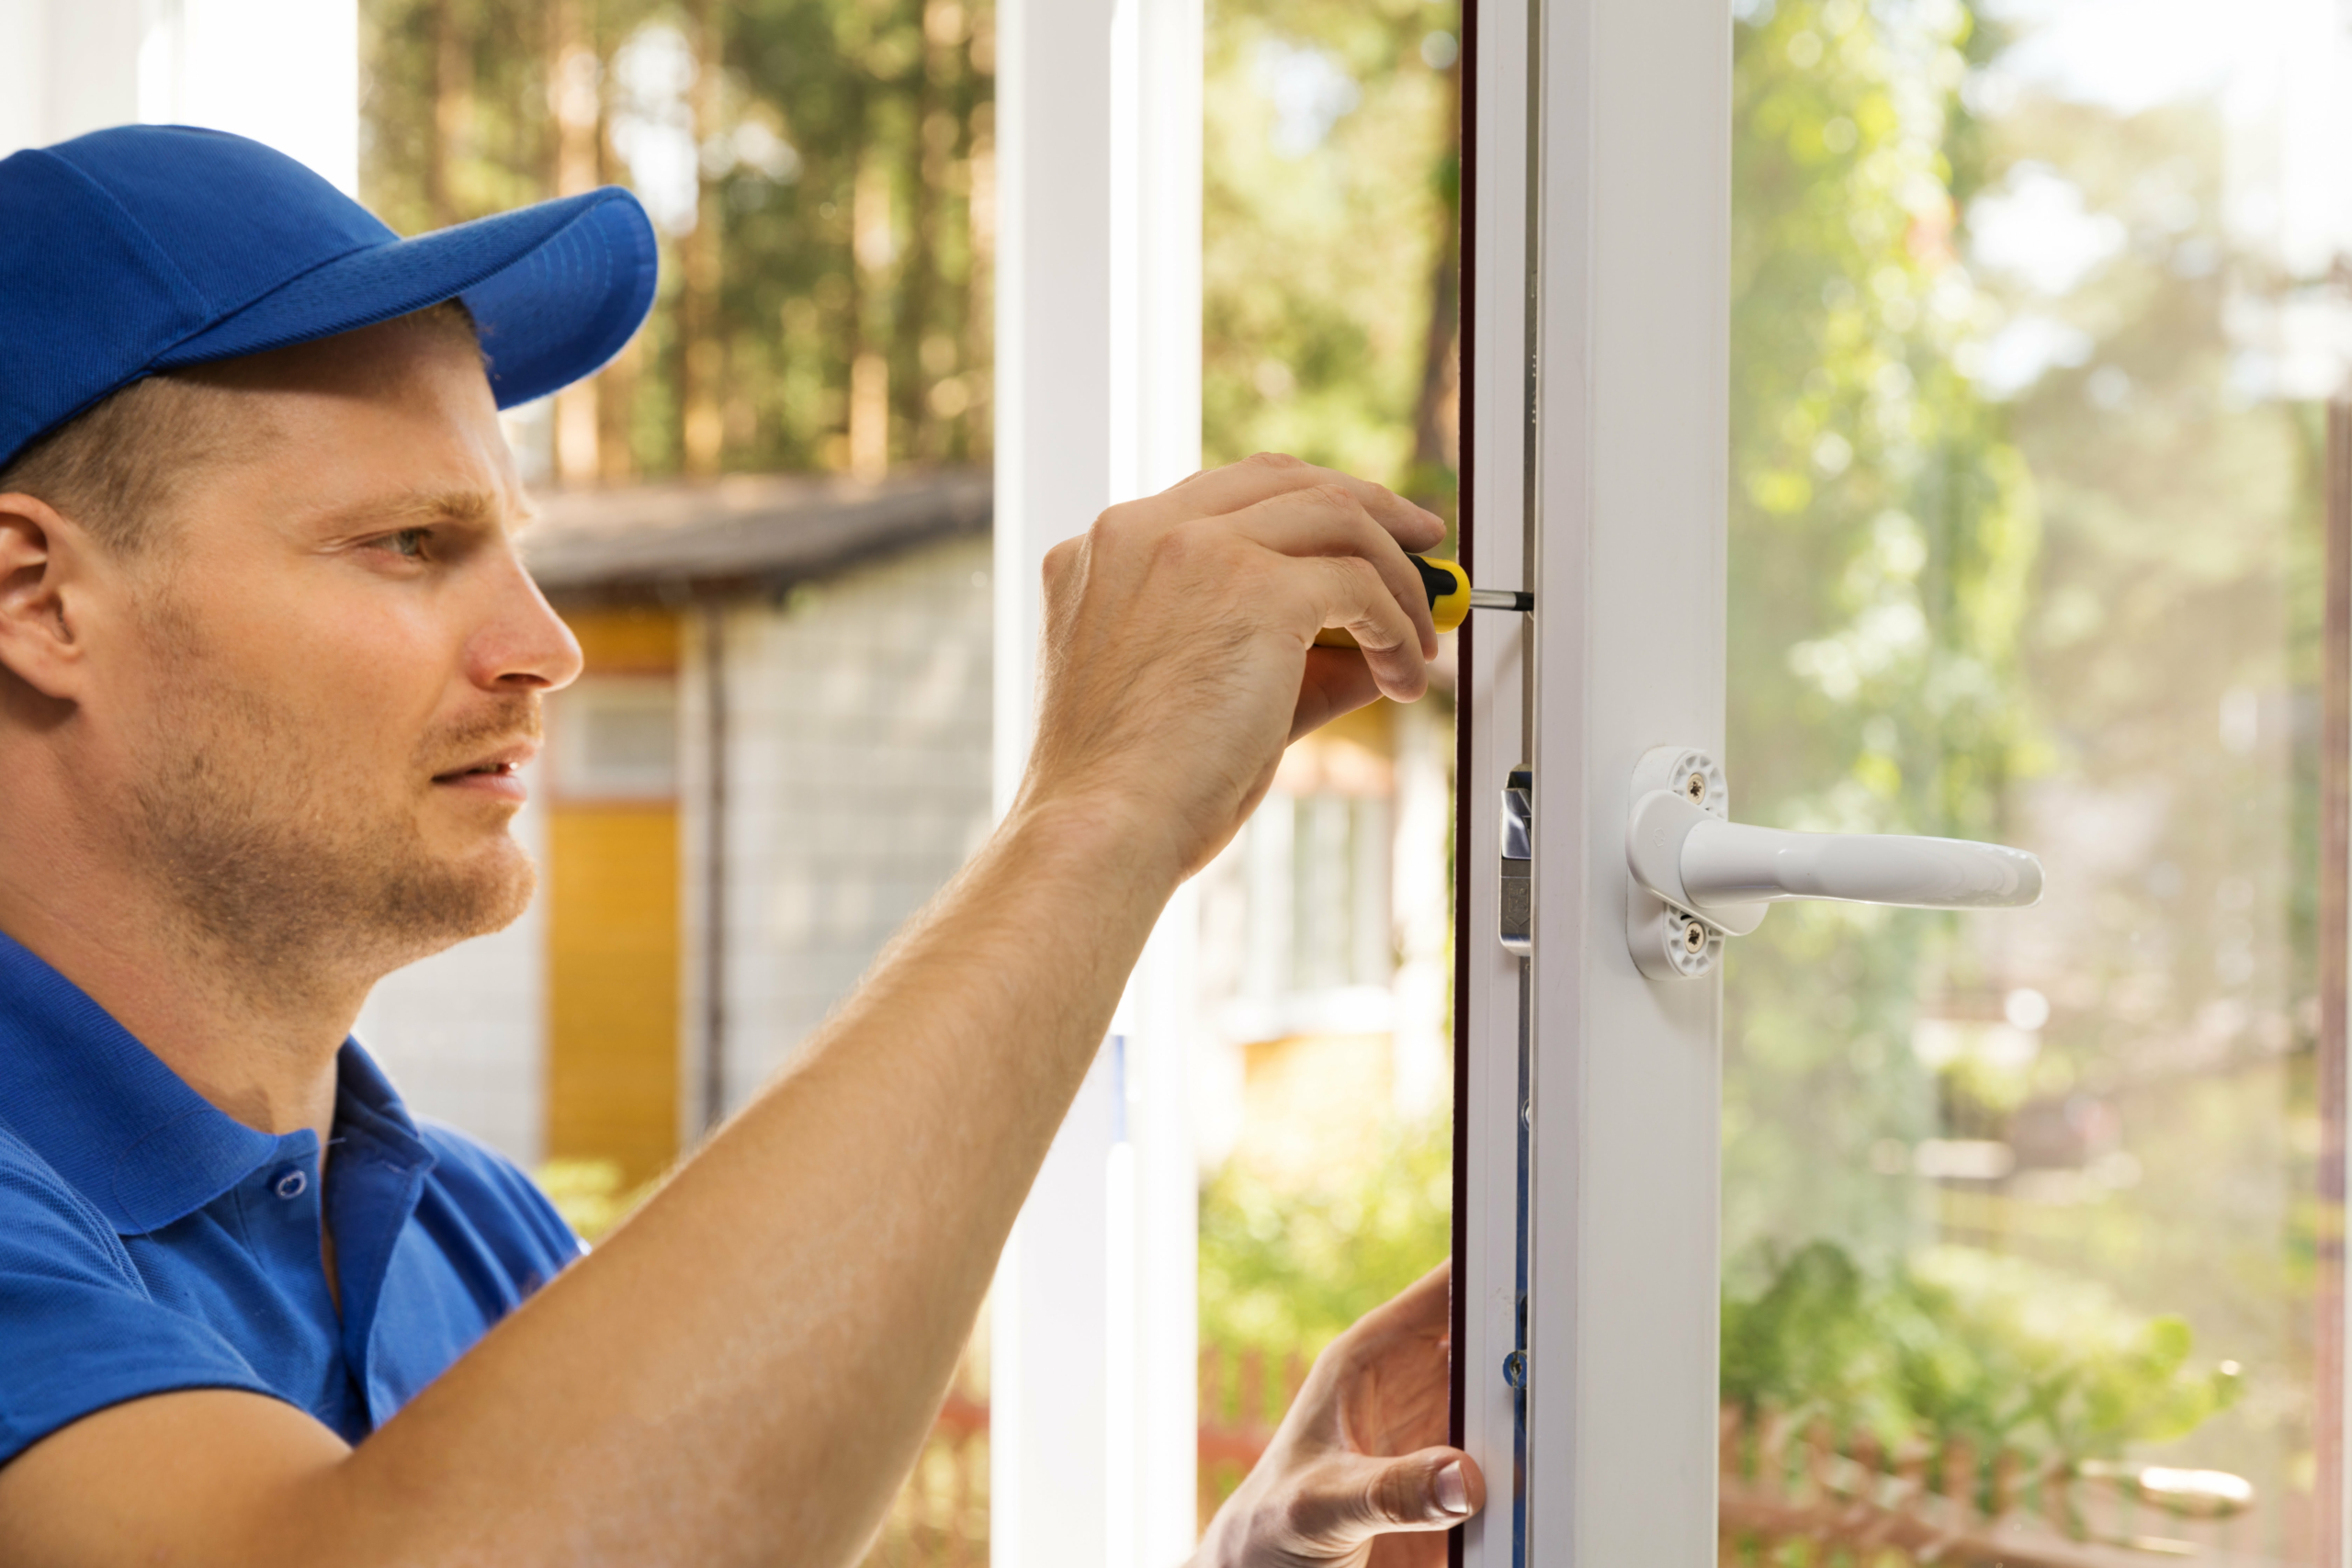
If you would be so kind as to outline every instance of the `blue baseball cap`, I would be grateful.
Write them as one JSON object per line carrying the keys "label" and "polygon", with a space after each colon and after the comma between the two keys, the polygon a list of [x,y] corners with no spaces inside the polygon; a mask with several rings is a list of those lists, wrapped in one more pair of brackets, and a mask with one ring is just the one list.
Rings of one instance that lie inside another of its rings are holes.
{"label": "blue baseball cap", "polygon": [[0,463],[117,389],[154,372],[264,352],[368,326],[457,298],[478,323],[495,400],[502,409],[539,397],[594,372],[619,352],[647,315],[656,288],[657,252],[653,230],[635,197],[616,186],[556,199],[405,240],[320,175],[278,152],[235,135],[188,127],[119,126],[0,160]]}

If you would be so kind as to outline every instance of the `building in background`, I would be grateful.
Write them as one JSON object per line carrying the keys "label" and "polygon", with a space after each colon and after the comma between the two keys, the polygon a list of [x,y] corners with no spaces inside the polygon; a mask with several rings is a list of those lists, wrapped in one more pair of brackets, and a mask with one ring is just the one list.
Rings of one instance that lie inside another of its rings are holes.
{"label": "building in background", "polygon": [[1421,1127],[1442,1115],[1451,1095],[1451,764],[1450,660],[1421,704],[1374,703],[1291,746],[1265,800],[1227,850],[1203,874],[1199,1052],[1193,1124],[1204,1174],[1238,1156],[1278,1185],[1322,1186],[1375,1164],[1397,1126]]}

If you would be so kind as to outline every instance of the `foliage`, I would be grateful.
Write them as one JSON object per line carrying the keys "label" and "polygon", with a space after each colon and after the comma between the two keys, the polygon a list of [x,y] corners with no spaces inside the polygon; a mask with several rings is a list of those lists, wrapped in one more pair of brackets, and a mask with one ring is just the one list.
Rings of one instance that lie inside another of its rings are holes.
{"label": "foliage", "polygon": [[1458,198],[1456,6],[1448,0],[1263,0],[1216,7],[1211,17],[1205,88],[1204,446],[1212,465],[1263,449],[1283,450],[1445,502],[1452,498],[1451,447],[1434,429],[1451,417],[1454,255],[1451,241]]}
{"label": "foliage", "polygon": [[600,1241],[650,1197],[658,1180],[625,1190],[621,1167],[616,1160],[560,1158],[546,1161],[535,1174],[535,1181],[578,1236],[592,1246]]}
{"label": "foliage", "polygon": [[363,0],[363,197],[403,232],[456,221],[601,182],[629,186],[649,202],[662,238],[662,280],[650,327],[598,381],[601,477],[612,479],[691,468],[840,468],[859,463],[985,458],[989,446],[994,17],[988,0]]}
{"label": "foliage", "polygon": [[1235,1350],[1317,1351],[1362,1315],[1387,1300],[1448,1256],[1451,1245],[1451,1122],[1442,1117],[1430,1125],[1394,1127],[1380,1159],[1304,1192],[1267,1182],[1242,1159],[1232,1161],[1204,1189],[1200,1214],[1200,1333],[1203,1343]]}
{"label": "foliage", "polygon": [[[1948,0],[1783,0],[1747,6],[1736,32],[1729,640],[1735,685],[1725,757],[1742,818],[1795,829],[2000,837],[2004,786],[2032,760],[2016,661],[2039,531],[2032,491],[2002,415],[1959,370],[1957,359],[1988,308],[1958,256],[1961,205],[1977,179],[1975,130],[1956,96],[1971,56],[1990,47],[1971,11]],[[1726,988],[1725,1226],[1734,1254],[1795,1224],[1881,1259],[1900,1252],[1912,1228],[1909,1184],[1865,1178],[1872,1142],[1932,1131],[1933,1087],[1907,1051],[1912,1011],[1931,955],[1951,959],[1948,919],[1853,907],[1807,906],[1784,910],[1732,952]]]}
{"label": "foliage", "polygon": [[[1770,1260],[1826,1237],[1881,1281],[1921,1238],[1963,1239],[2051,1268],[2018,1290],[2060,1303],[2095,1278],[2136,1311],[2160,1306],[2244,1357],[2249,1394],[2177,1456],[2247,1474],[2266,1498],[2290,1495],[2312,1450],[2311,1247],[2317,1111],[2310,1083],[2316,730],[2301,715],[2317,682],[2316,440],[2266,355],[2296,282],[2231,221],[2243,136],[2215,96],[2118,108],[2036,76],[1983,19],[1949,0],[1744,0],[1736,63],[1730,761],[1741,817],[1789,826],[1980,834],[2048,851],[2054,908],[1995,921],[1821,908],[1780,911],[1728,960],[1724,1229],[1736,1288],[1754,1301]],[[2007,1145],[2018,1168],[2001,1182],[1922,1179],[1908,1166],[1928,1136]],[[2186,1422],[2075,1415],[2073,1440],[2146,1441]],[[2019,232],[2046,243],[2067,212],[2089,245],[2065,268],[2035,265]],[[1831,1314],[1807,1374],[1832,1390],[1844,1362]],[[2014,987],[2031,987],[2033,1028],[2000,1025]],[[1977,1369],[1989,1391],[2030,1371],[1993,1357]],[[1939,1071],[1917,1059],[1966,1038]],[[1990,1402],[1972,1420],[2027,1419]]]}
{"label": "foliage", "polygon": [[[882,418],[889,461],[984,459],[989,452],[993,6],[983,0],[364,0],[363,195],[407,232],[546,197],[564,186],[560,104],[588,110],[591,179],[633,186],[654,209],[663,238],[662,286],[650,330],[599,382],[602,475],[609,479],[695,468],[840,468],[870,458],[852,446]],[[1277,447],[1400,484],[1443,505],[1452,497],[1453,220],[1458,192],[1453,0],[1287,0],[1218,9],[1211,22],[1206,96],[1204,445],[1211,462]],[[708,300],[696,302],[696,263],[713,232]]]}
{"label": "foliage", "polygon": [[1815,1242],[1790,1255],[1752,1294],[1727,1293],[1724,1302],[1722,1388],[1726,1403],[1870,1430],[1888,1446],[1918,1438],[1965,1439],[1983,1454],[2005,1447],[2032,1461],[2052,1454],[2074,1460],[2117,1457],[2127,1446],[2180,1438],[2235,1401],[2241,1383],[2233,1362],[2205,1370],[2192,1366],[2190,1328],[2178,1316],[2134,1317],[2100,1287],[2018,1260],[1955,1246],[1934,1248],[1878,1278],[1867,1273],[1833,1243]]}

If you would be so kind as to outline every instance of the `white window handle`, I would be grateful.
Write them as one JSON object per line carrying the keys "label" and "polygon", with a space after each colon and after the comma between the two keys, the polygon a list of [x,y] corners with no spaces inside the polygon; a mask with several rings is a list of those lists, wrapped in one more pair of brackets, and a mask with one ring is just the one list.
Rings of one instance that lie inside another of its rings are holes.
{"label": "white window handle", "polygon": [[2042,889],[2042,869],[2033,854],[2004,846],[1939,838],[1789,832],[1729,822],[1722,770],[1704,753],[1687,748],[1660,748],[1645,755],[1635,772],[1626,845],[1629,874],[1628,941],[1638,967],[1653,978],[1697,977],[1713,967],[1724,937],[1751,933],[1774,901],[1801,898],[1957,909],[2023,907],[2038,902]]}

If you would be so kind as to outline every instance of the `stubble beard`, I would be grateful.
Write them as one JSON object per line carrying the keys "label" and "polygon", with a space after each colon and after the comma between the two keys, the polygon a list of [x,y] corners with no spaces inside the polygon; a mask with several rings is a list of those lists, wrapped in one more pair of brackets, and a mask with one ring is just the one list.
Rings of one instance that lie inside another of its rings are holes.
{"label": "stubble beard", "polygon": [[156,878],[170,917],[229,986],[259,1000],[368,986],[387,973],[470,937],[503,929],[521,914],[535,889],[533,866],[503,829],[486,830],[461,858],[434,852],[417,818],[430,768],[453,766],[472,747],[538,733],[537,699],[521,694],[466,721],[428,734],[388,793],[381,759],[336,754],[290,711],[266,694],[220,680],[179,616],[168,614],[175,699],[149,738],[147,765],[130,789],[137,854]]}

